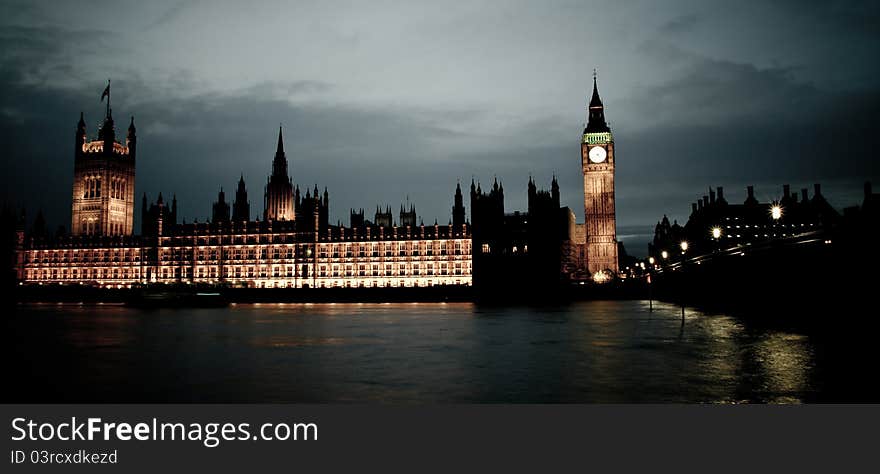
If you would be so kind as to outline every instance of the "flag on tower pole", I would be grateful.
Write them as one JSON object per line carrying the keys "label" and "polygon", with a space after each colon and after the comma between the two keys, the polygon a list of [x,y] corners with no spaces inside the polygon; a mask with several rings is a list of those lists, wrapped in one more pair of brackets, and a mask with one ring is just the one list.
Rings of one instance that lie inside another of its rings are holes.
{"label": "flag on tower pole", "polygon": [[102,103],[103,102],[105,96],[107,99],[107,112],[106,112],[108,119],[110,116],[110,81],[108,78],[108,84],[103,92],[101,98]]}

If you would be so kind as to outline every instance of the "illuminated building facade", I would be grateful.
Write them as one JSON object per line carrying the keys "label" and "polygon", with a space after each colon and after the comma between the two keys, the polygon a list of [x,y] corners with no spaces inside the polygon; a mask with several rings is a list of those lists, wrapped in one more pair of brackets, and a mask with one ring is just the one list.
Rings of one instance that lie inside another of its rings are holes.
{"label": "illuminated building facade", "polygon": [[86,137],[86,125],[82,113],[77,127],[75,140],[74,171],[72,194],[72,213],[70,230],[72,235],[105,236],[124,236],[133,234],[133,223],[135,190],[136,134],[133,116],[130,123],[124,145],[116,141],[116,133],[109,101],[109,86],[105,92],[107,99],[107,113],[96,140],[89,141]]}
{"label": "illuminated building facade", "polygon": [[616,274],[618,270],[618,246],[616,237],[615,188],[614,178],[615,162],[614,143],[613,136],[604,116],[604,107],[598,93],[595,73],[592,95],[589,105],[588,122],[584,130],[581,143],[581,160],[584,179],[584,205],[585,217],[584,232],[585,258],[588,273],[596,277],[598,273]]}
{"label": "illuminated building facade", "polygon": [[72,237],[62,241],[31,243],[23,252],[19,274],[20,282],[46,284],[53,283],[127,287],[139,283],[184,283],[225,284],[239,287],[280,288],[369,287],[426,287],[440,285],[470,285],[472,270],[470,228],[464,224],[459,230],[449,226],[386,227],[370,226],[355,229],[331,225],[321,233],[297,231],[295,223],[290,221],[252,221],[240,223],[192,223],[173,226],[171,232],[160,235],[104,237]]}
{"label": "illuminated building facade", "polygon": [[[85,204],[95,203],[99,225],[63,237],[33,236],[20,247],[16,273],[23,284],[79,284],[107,287],[128,287],[138,284],[164,283],[221,285],[261,288],[408,287],[472,284],[472,248],[470,224],[463,221],[464,210],[459,187],[456,191],[453,210],[455,225],[419,225],[414,205],[401,209],[400,222],[395,223],[389,210],[372,222],[352,211],[352,226],[328,225],[329,191],[308,190],[305,196],[292,192],[281,134],[265,195],[264,221],[250,221],[245,178],[241,177],[231,210],[222,190],[212,208],[211,223],[178,223],[176,196],[168,206],[161,193],[151,204],[144,193],[141,236],[130,235],[134,176],[134,126],[130,128],[128,144],[124,147],[113,141],[112,122],[109,113],[96,146],[85,142],[84,133],[78,134],[76,181],[74,189],[74,221],[92,218],[90,207],[81,208],[83,184],[94,178],[101,180],[94,197],[87,193]],[[125,179],[126,219],[116,226],[118,216],[112,213],[116,193],[111,183]],[[113,153],[82,159],[90,148],[113,143]]]}

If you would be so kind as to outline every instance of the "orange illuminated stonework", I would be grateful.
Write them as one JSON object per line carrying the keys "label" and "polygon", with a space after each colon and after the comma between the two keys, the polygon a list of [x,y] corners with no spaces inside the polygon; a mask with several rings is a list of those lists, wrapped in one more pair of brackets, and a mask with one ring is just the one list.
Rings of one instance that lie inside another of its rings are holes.
{"label": "orange illuminated stonework", "polygon": [[297,232],[295,221],[216,224],[191,224],[177,226],[172,234],[147,237],[105,238],[73,238],[47,246],[33,245],[24,250],[19,276],[22,282],[45,284],[80,284],[109,287],[128,287],[134,284],[157,283],[195,283],[264,288],[390,287],[424,287],[440,285],[470,285],[472,281],[471,239],[469,226],[369,227],[357,229],[336,226],[328,227],[323,233]]}
{"label": "orange illuminated stonework", "polygon": [[124,236],[133,234],[133,224],[135,188],[136,135],[133,118],[129,127],[125,145],[115,141],[115,131],[113,119],[109,110],[96,140],[86,142],[86,128],[82,114],[78,124],[76,136],[72,198],[71,234],[76,236],[80,235],[99,236]]}
{"label": "orange illuminated stonework", "polygon": [[584,179],[584,204],[585,218],[583,243],[585,251],[583,252],[588,274],[593,278],[599,272],[614,274],[618,273],[618,250],[616,238],[616,223],[614,173],[616,161],[613,136],[604,116],[604,108],[598,93],[595,75],[592,97],[589,105],[588,122],[583,134],[581,145],[581,160]]}

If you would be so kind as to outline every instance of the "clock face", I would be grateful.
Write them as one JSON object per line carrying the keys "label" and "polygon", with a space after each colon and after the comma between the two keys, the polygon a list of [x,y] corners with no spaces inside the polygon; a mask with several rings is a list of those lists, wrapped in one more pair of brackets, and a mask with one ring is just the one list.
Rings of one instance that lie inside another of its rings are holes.
{"label": "clock face", "polygon": [[589,150],[589,158],[591,162],[596,163],[601,163],[605,161],[606,157],[606,152],[604,148],[599,146],[595,146]]}

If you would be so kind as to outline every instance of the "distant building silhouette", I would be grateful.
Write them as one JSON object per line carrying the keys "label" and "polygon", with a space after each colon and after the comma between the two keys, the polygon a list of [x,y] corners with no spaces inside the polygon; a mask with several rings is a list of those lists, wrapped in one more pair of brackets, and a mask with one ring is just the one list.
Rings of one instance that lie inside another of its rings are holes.
{"label": "distant building silhouette", "polygon": [[472,181],[471,190],[472,228],[474,255],[474,283],[482,293],[505,294],[512,298],[511,292],[534,296],[543,289],[556,287],[562,282],[578,277],[578,269],[574,246],[575,228],[573,212],[566,207],[561,207],[558,183],[553,177],[550,191],[538,190],[531,177],[527,186],[528,198],[528,212],[504,213],[504,185],[495,180],[488,193],[484,193],[480,185]]}
{"label": "distant building silhouette", "polygon": [[[840,216],[822,195],[820,185],[815,183],[813,196],[809,198],[807,188],[802,189],[800,195],[791,192],[790,186],[786,184],[782,189],[782,195],[777,201],[761,203],[755,198],[753,186],[747,186],[747,196],[742,204],[730,204],[725,197],[723,188],[709,189],[706,194],[692,204],[689,219],[683,227],[676,222],[670,225],[666,216],[656,224],[653,240],[649,246],[649,255],[661,260],[664,250],[667,255],[677,255],[682,241],[688,242],[688,252],[697,253],[744,243],[789,237],[828,228],[838,223]],[[773,207],[778,209],[778,215],[774,216]]]}

